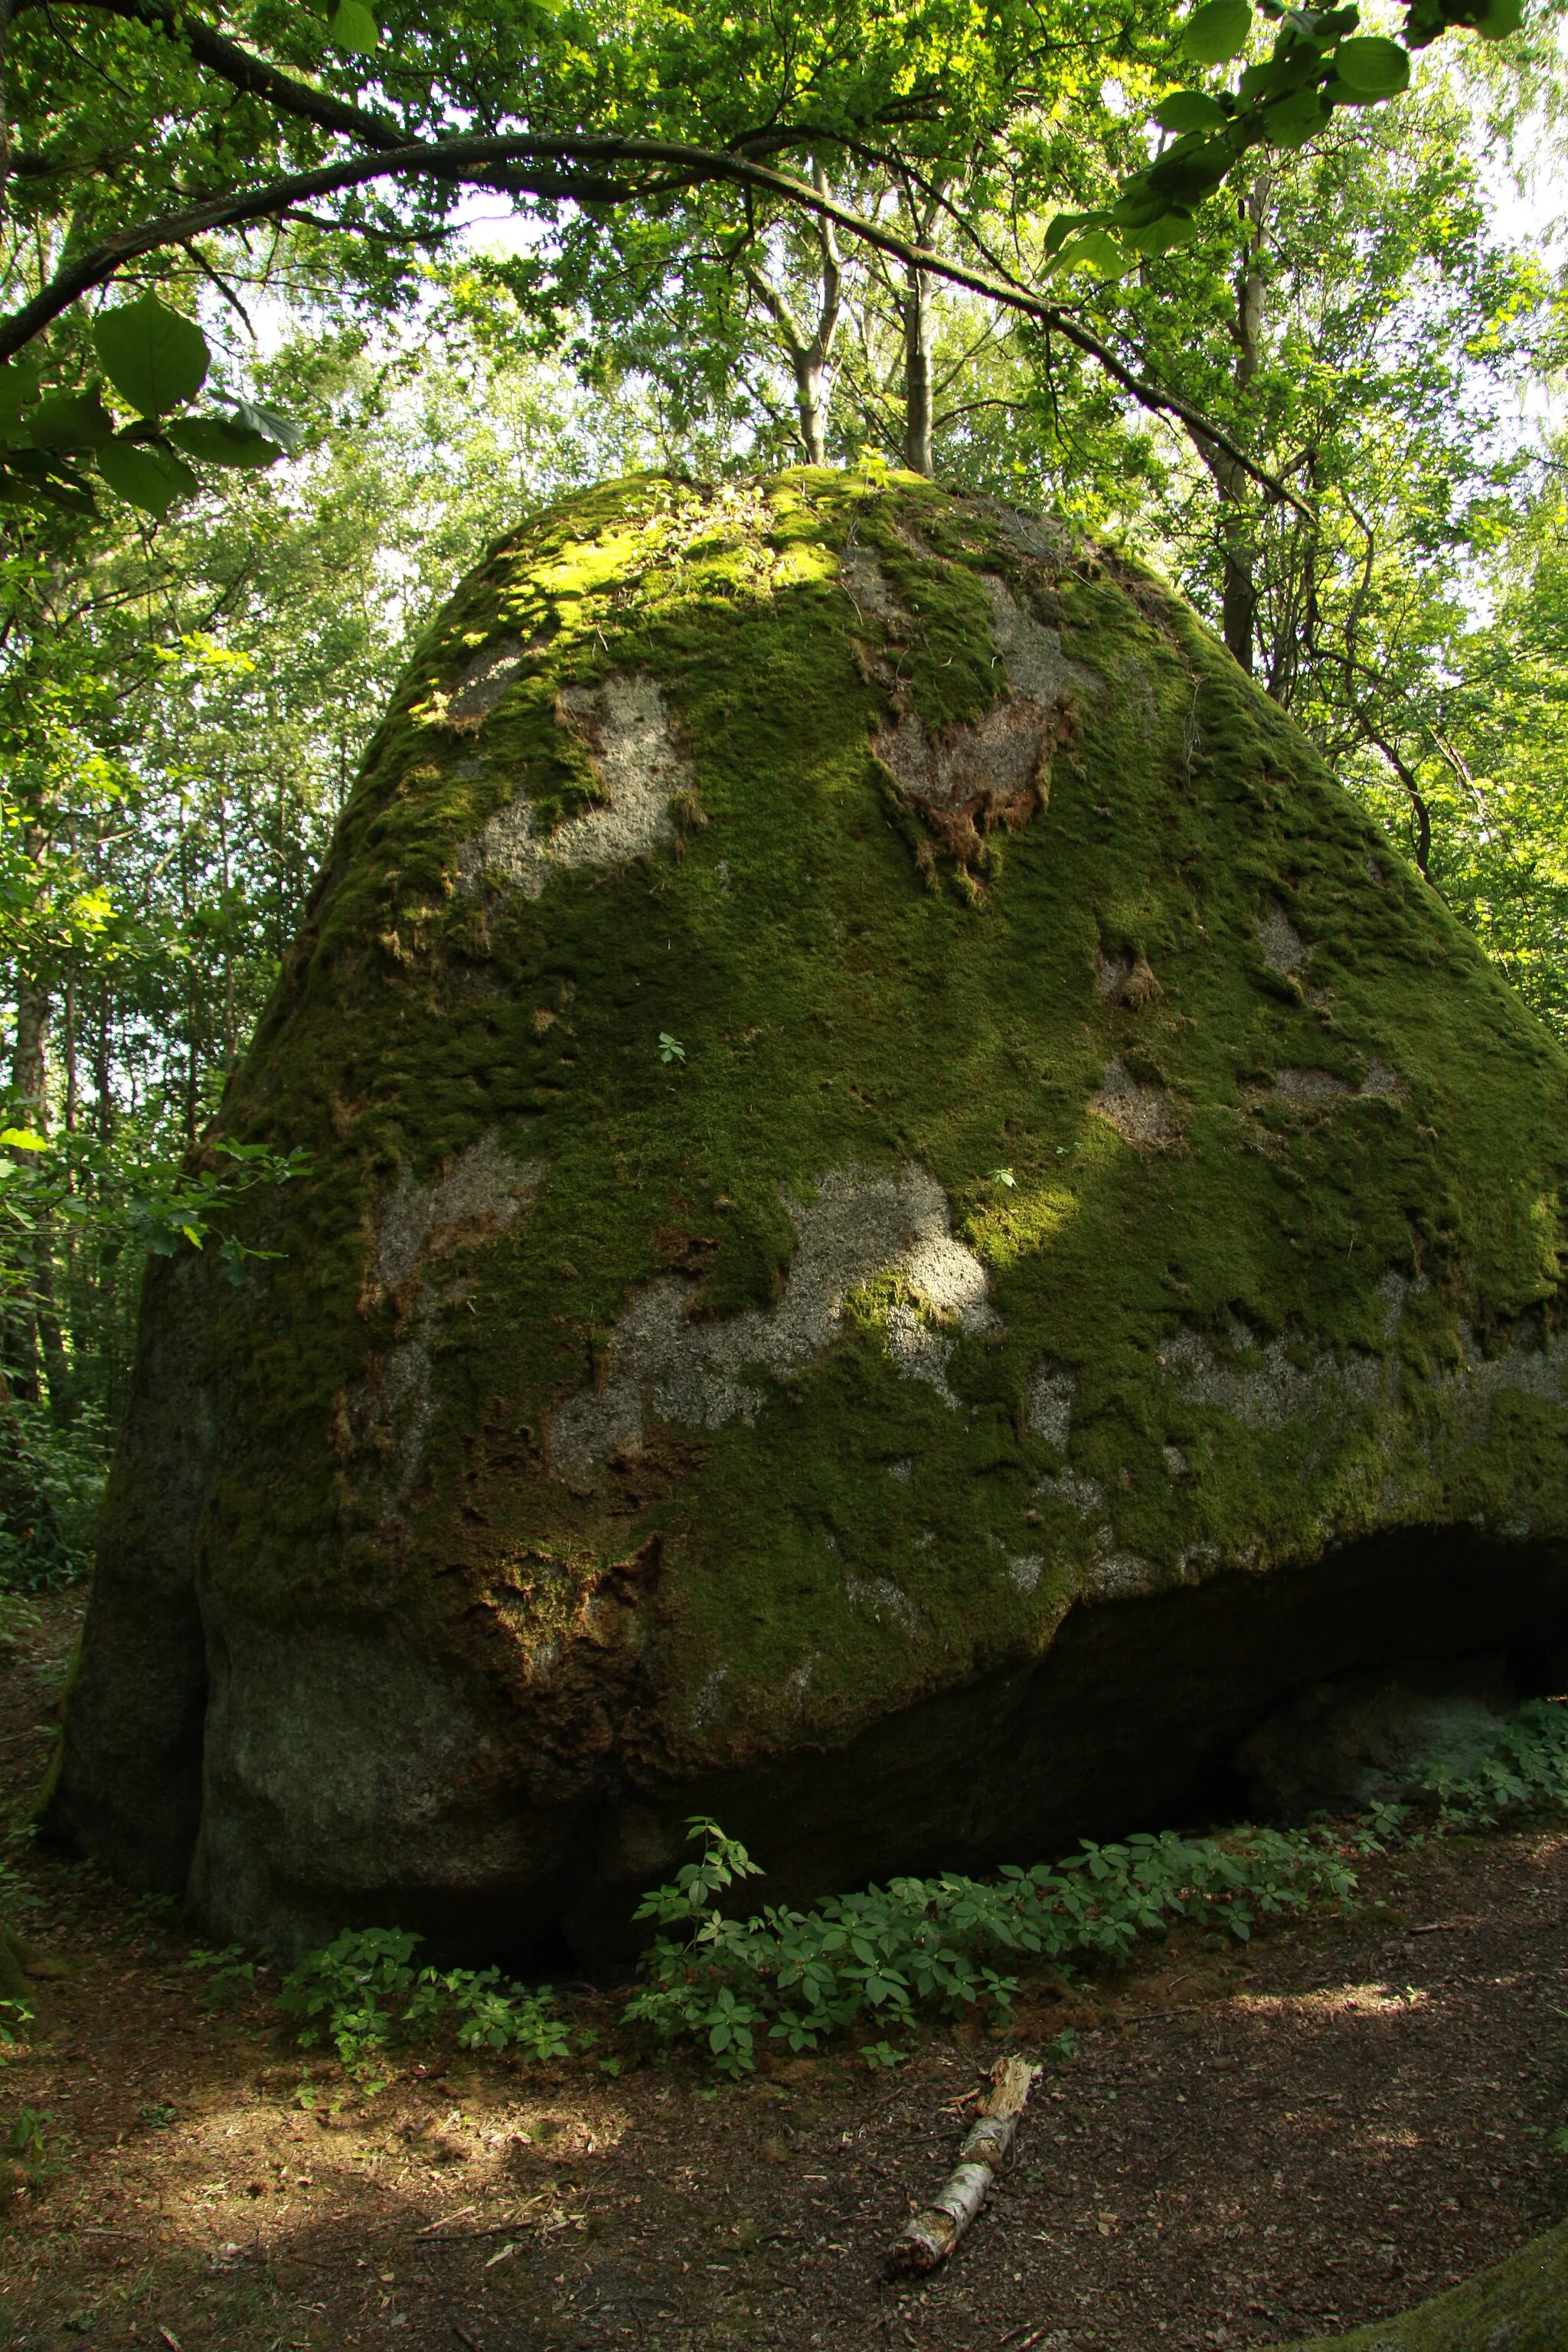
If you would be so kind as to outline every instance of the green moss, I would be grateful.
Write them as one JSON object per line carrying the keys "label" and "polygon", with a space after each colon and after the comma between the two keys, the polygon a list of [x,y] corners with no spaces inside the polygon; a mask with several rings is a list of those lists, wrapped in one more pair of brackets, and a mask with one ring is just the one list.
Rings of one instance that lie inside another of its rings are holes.
{"label": "green moss", "polygon": [[1515,2254],[1460,2287],[1402,2315],[1335,2337],[1318,2337],[1292,2347],[1292,2352],[1558,2352],[1568,2336],[1568,2223],[1528,2242]]}
{"label": "green moss", "polygon": [[[350,800],[323,882],[225,1115],[233,1131],[311,1150],[318,1173],[255,1213],[246,1237],[283,1255],[237,1295],[214,1286],[206,1344],[232,1437],[205,1539],[204,1574],[279,1615],[397,1608],[522,1688],[527,1644],[559,1636],[616,1565],[656,1556],[657,1745],[666,1757],[720,1759],[773,1738],[833,1738],[928,1689],[1039,1654],[1076,1594],[1103,1590],[1107,1547],[1156,1582],[1313,1556],[1328,1539],[1426,1517],[1568,1526],[1562,1405],[1505,1391],[1481,1432],[1444,1384],[1462,1359],[1559,1318],[1565,1161],[1562,1056],[1279,713],[1156,581],[1085,550],[1031,557],[990,513],[916,481],[805,471],[716,493],[641,478],[562,503],[491,552],[423,641]],[[890,1360],[885,1328],[899,1285],[868,1286],[828,1354],[764,1390],[756,1417],[711,1430],[671,1421],[593,1485],[546,1475],[551,1412],[603,1371],[627,1302],[673,1271],[716,1319],[775,1304],[797,1243],[783,1192],[804,1202],[826,1170],[917,1163],[935,1175],[989,1276],[998,1329],[952,1337],[952,1404]],[[899,691],[933,735],[974,723],[1004,690],[984,574],[1100,679],[1053,759],[1048,807],[961,877],[873,755]],[[638,863],[555,870],[539,898],[462,887],[458,851],[521,791],[548,835],[604,799],[583,735],[560,723],[563,693],[641,674],[658,681],[705,824]],[[538,1198],[503,1234],[458,1233],[440,1256],[438,1313],[375,1286],[376,1221],[401,1177],[426,1181],[491,1131],[517,1160],[549,1163]],[[363,1402],[415,1342],[427,1349],[434,1409],[413,1488],[396,1491],[400,1423]],[[1216,1381],[1295,1376],[1300,1406],[1285,1420],[1199,1399],[1165,1360],[1183,1333],[1200,1334]],[[1089,1108],[1111,1060],[1168,1097],[1180,1134],[1168,1149],[1131,1143]],[[476,730],[443,717],[476,652],[500,636],[530,647],[502,700]],[[1028,1429],[1026,1399],[1041,1359],[1077,1375],[1068,1461]],[[1145,956],[1163,993],[1137,1010],[1099,994],[1095,949]],[[1305,1104],[1267,1093],[1279,1069],[1322,1071],[1353,1089],[1381,1063],[1398,1089]],[[845,594],[837,559],[851,535],[892,592],[880,618]],[[1312,950],[1296,975],[1270,969],[1257,926],[1279,907]],[[1373,1381],[1317,1381],[1324,1364],[1373,1369]],[[505,1633],[483,1612],[506,1591]]]}

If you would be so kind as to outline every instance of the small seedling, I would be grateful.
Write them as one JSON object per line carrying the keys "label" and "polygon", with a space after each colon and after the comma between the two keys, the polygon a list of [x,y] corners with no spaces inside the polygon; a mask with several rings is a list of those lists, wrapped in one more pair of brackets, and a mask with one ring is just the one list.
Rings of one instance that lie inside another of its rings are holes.
{"label": "small seedling", "polygon": [[998,1167],[990,1171],[990,1181],[993,1185],[1007,1189],[1016,1189],[1016,1180],[1014,1171],[1009,1167]]}
{"label": "small seedling", "polygon": [[661,1062],[667,1065],[686,1061],[686,1050],[682,1043],[668,1032],[660,1031],[658,1041],[658,1050]]}
{"label": "small seedling", "polygon": [[140,2120],[151,2128],[166,2129],[173,2126],[176,2118],[176,2108],[169,2102],[161,2102],[140,2110]]}

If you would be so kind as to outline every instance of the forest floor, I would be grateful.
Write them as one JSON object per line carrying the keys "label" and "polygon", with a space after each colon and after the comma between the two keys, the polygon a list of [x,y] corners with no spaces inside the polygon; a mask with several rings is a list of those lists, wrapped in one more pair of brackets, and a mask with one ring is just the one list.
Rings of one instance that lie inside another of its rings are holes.
{"label": "forest floor", "polygon": [[[928,2034],[897,2072],[870,2072],[855,2053],[786,2062],[736,2087],[679,2062],[605,2073],[594,2056],[542,2068],[502,2060],[393,2063],[386,2084],[366,2095],[335,2063],[299,2050],[265,1998],[210,2014],[186,1933],[79,1864],[16,1846],[12,1906],[34,1951],[40,2016],[32,2045],[0,2061],[0,2142],[41,2134],[41,2178],[10,2190],[0,2221],[0,2336],[14,2352],[134,2346],[189,2352],[595,2352],[606,2347],[843,2352],[1220,2352],[1351,2327],[1403,2308],[1499,2259],[1568,2210],[1568,2161],[1550,2142],[1568,2116],[1568,1834],[1556,1829],[1414,1846],[1366,1866],[1359,1910],[1261,1936],[1245,1954],[1182,1928],[1121,1974],[1028,1991],[1015,2011],[1012,2046],[1037,2052],[1070,2024],[1078,2052],[1043,2074],[1026,2114],[1014,2162],[957,2258],[929,2284],[889,2280],[884,2257],[908,2214],[944,2179],[996,2045],[959,2030]],[[46,1754],[76,1608],[57,1600],[0,1649],[0,1797],[21,1807]],[[579,2012],[613,2032],[616,1998],[597,1994]]]}

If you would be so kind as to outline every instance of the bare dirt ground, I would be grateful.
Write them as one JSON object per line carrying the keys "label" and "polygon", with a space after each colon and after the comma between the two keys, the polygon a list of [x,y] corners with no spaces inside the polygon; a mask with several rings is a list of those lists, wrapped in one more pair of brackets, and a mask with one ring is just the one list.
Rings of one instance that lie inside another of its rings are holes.
{"label": "bare dirt ground", "polygon": [[[474,2062],[397,2065],[384,2088],[364,2096],[335,2063],[297,2050],[264,1999],[208,2015],[185,1933],[146,1915],[94,1873],[22,1848],[14,1908],[39,1958],[37,2040],[0,2064],[0,2138],[26,2109],[40,2117],[48,2178],[11,2190],[0,2223],[0,2342],[10,2347],[178,2347],[178,2352],[598,2352],[598,2347],[942,2352],[1236,2352],[1384,2316],[1497,2260],[1568,2210],[1568,2160],[1549,2144],[1568,2116],[1568,1835],[1556,1829],[1410,1849],[1365,1873],[1361,1910],[1267,1937],[1244,1958],[1183,1929],[1124,1975],[1029,1994],[1015,2013],[1013,2044],[1035,2052],[1070,2023],[1079,2049],[1037,2084],[1009,2172],[949,2270],[924,2286],[888,2279],[884,2253],[906,2218],[945,2178],[996,2043],[941,2031],[894,2074],[869,2072],[855,2053],[793,2063],[734,2089],[683,2063],[637,2065],[613,2078],[591,2057],[546,2069]],[[0,1661],[0,1794],[22,1801],[46,1752],[74,1607],[52,1601]],[[611,2030],[618,2002],[598,1995],[580,2013]]]}

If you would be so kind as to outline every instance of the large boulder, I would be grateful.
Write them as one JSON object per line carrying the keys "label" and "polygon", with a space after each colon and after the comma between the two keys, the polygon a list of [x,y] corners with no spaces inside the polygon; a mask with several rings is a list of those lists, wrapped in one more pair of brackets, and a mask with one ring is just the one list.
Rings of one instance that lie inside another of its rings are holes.
{"label": "large boulder", "polygon": [[773,1900],[898,1871],[1033,1858],[1075,1835],[1176,1822],[1226,1801],[1237,1743],[1301,1685],[1391,1662],[1495,1655],[1524,1691],[1557,1686],[1568,1640],[1564,1059],[1292,725],[1155,578],[1051,525],[901,476],[805,471],[714,488],[639,478],[562,502],[491,551],[429,631],[373,745],[221,1129],[312,1154],[313,1173],[238,1211],[240,1280],[209,1251],[155,1265],[49,1824],[133,1882],[187,1892],[217,1932],[295,1948],[374,1919],[425,1928],[449,1952],[611,1951],[639,1890],[669,1871],[691,1812],[712,1812],[769,1864]]}

